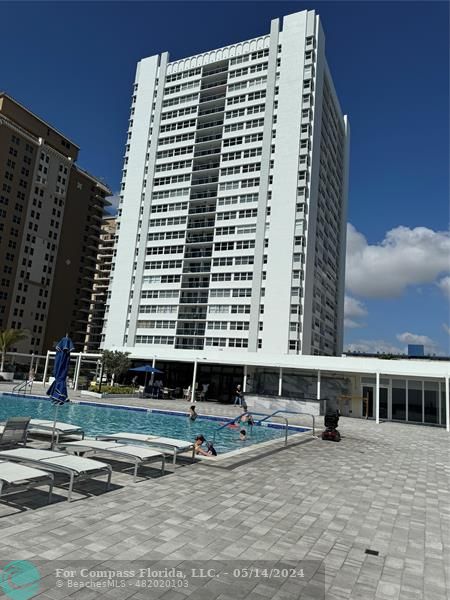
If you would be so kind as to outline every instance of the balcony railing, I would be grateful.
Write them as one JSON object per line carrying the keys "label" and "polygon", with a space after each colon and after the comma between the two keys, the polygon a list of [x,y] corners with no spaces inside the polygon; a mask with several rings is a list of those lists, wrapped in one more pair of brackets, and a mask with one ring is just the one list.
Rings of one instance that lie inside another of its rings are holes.
{"label": "balcony railing", "polygon": [[212,235],[201,235],[199,236],[188,236],[186,240],[186,244],[192,244],[201,243],[212,242],[214,236]]}
{"label": "balcony railing", "polygon": [[203,312],[190,312],[184,313],[180,312],[178,315],[178,320],[184,320],[182,321],[191,320],[205,320],[207,317],[207,312],[205,311]]}
{"label": "balcony railing", "polygon": [[202,78],[208,77],[212,75],[228,71],[228,66],[224,67],[220,67],[210,71],[203,71],[202,76]]}
{"label": "balcony railing", "polygon": [[207,304],[208,302],[208,296],[200,296],[193,298],[195,297],[189,298],[191,297],[184,298],[180,298],[180,303],[183,304]]}
{"label": "balcony railing", "polygon": [[213,228],[215,224],[215,220],[213,218],[213,220],[193,221],[195,222],[188,223],[187,228],[188,229],[198,229],[209,228]]}
{"label": "balcony railing", "polygon": [[207,109],[202,111],[198,113],[198,117],[200,117],[211,114],[223,113],[224,111],[224,107],[214,107],[216,108]]}
{"label": "balcony railing", "polygon": [[194,156],[194,158],[201,157],[199,156],[213,155],[220,154],[221,153],[221,149],[222,148],[219,147],[210,149],[207,150],[195,151]]}
{"label": "balcony railing", "polygon": [[217,194],[215,193],[211,193],[211,191],[206,191],[208,192],[199,192],[192,194],[191,194],[190,198],[191,200],[201,198],[206,198],[204,199],[212,198],[216,198]]}
{"label": "balcony railing", "polygon": [[193,167],[193,171],[200,171],[214,169],[219,168],[220,164],[219,162],[216,162],[212,163],[207,163],[199,164]]}
{"label": "balcony railing", "polygon": [[217,177],[207,177],[209,178],[204,178],[192,180],[191,182],[191,186],[198,185],[202,185],[207,184],[214,183],[218,182],[219,178]]}
{"label": "balcony railing", "polygon": [[205,330],[194,330],[186,329],[188,330],[179,329],[176,331],[176,335],[185,336],[194,336],[203,337],[205,334]]}
{"label": "balcony railing", "polygon": [[193,266],[182,270],[183,274],[200,273],[208,273],[211,271],[211,267],[193,267]]}
{"label": "balcony railing", "polygon": [[202,85],[200,89],[200,91],[206,90],[211,88],[223,86],[227,84],[227,79],[220,79],[222,80],[215,81],[211,83]]}
{"label": "balcony railing", "polygon": [[195,139],[195,143],[197,144],[199,143],[203,143],[220,139],[222,139],[222,134],[215,134],[217,135],[212,135],[208,136],[198,137]]}
{"label": "balcony railing", "polygon": [[218,120],[216,121],[210,121],[203,123],[199,123],[197,126],[197,130],[201,129],[205,129],[213,127],[222,126],[224,122],[222,121],[224,120]]}
{"label": "balcony railing", "polygon": [[189,210],[188,214],[191,215],[204,213],[208,213],[215,212],[216,210],[216,206],[214,205],[208,205],[210,206],[205,206],[194,208],[189,209]]}
{"label": "balcony railing", "polygon": [[203,99],[201,96],[199,102],[200,104],[212,101],[221,99],[225,100],[225,93],[220,93],[222,94],[217,94],[203,97]]}

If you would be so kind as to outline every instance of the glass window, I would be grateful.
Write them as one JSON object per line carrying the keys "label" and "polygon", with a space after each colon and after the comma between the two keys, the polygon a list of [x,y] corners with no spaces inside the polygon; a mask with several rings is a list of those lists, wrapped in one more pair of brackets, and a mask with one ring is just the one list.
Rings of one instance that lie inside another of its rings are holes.
{"label": "glass window", "polygon": [[406,420],[406,380],[392,380],[392,420]]}
{"label": "glass window", "polygon": [[439,386],[438,382],[425,381],[424,386],[424,422],[429,423],[439,423],[439,404],[438,400]]}
{"label": "glass window", "polygon": [[282,396],[300,399],[309,398],[317,398],[317,376],[311,375],[312,376],[298,374],[298,371],[291,371],[283,369],[282,380]]}
{"label": "glass window", "polygon": [[279,377],[279,370],[272,370],[261,368],[256,368],[255,370],[253,382],[253,392],[258,394],[273,395],[278,395]]}
{"label": "glass window", "polygon": [[422,382],[420,381],[408,380],[408,421],[415,422],[422,422]]}

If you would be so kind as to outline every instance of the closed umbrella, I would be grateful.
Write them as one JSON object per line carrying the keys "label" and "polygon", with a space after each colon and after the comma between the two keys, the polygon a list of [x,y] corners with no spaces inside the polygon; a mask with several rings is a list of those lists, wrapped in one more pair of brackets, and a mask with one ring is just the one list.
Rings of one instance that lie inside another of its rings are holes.
{"label": "closed umbrella", "polygon": [[161,374],[164,372],[150,365],[143,365],[143,366],[135,368],[130,369],[131,371],[144,372],[146,373],[145,378],[144,390],[147,386],[148,373],[154,374],[157,373],[157,374]]}
{"label": "closed umbrella", "polygon": [[70,358],[70,354],[74,347],[72,340],[67,335],[58,342],[56,348],[56,352],[53,372],[54,380],[48,389],[46,393],[51,398],[55,408],[51,447],[53,450],[58,408],[69,401],[66,382],[69,368]]}

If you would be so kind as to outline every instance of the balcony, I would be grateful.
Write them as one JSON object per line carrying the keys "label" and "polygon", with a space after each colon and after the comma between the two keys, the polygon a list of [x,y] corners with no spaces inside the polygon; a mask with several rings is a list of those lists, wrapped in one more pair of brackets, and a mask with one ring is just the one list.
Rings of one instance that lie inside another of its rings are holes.
{"label": "balcony", "polygon": [[205,334],[205,329],[192,330],[190,329],[179,329],[176,331],[176,335],[191,336],[198,336],[203,337]]}
{"label": "balcony", "polygon": [[222,134],[220,133],[221,134],[209,135],[210,136],[197,137],[195,140],[195,144],[204,143],[222,139]]}
{"label": "balcony", "polygon": [[208,258],[212,256],[212,250],[202,250],[194,251],[190,250],[192,251],[186,252],[185,257],[186,259],[195,258]]}
{"label": "balcony", "polygon": [[198,229],[213,228],[215,224],[215,219],[211,219],[207,220],[203,220],[199,220],[188,223],[187,227],[188,231],[190,229]]}
{"label": "balcony", "polygon": [[213,81],[209,83],[203,84],[200,89],[201,92],[208,89],[224,86],[226,86],[227,82],[227,81],[226,77],[225,79],[220,79],[216,81]]}
{"label": "balcony", "polygon": [[207,304],[208,302],[208,295],[204,295],[204,296],[181,297],[180,299],[180,303],[183,304]]}
{"label": "balcony", "polygon": [[219,94],[210,95],[206,95],[202,97],[200,97],[199,104],[203,104],[209,102],[221,100],[225,101],[225,93],[223,92]]}
{"label": "balcony", "polygon": [[184,312],[186,313],[180,312],[178,315],[178,320],[188,321],[192,320],[196,321],[201,320],[206,320],[207,316],[207,314],[206,309],[205,311],[197,312]]}
{"label": "balcony", "polygon": [[194,158],[210,155],[220,155],[221,151],[221,147],[220,146],[216,148],[211,148],[207,150],[202,150],[200,151],[196,150],[194,154]]}
{"label": "balcony", "polygon": [[224,107],[213,107],[215,108],[206,109],[198,113],[198,116],[199,118],[206,115],[222,113],[224,112]]}
{"label": "balcony", "polygon": [[203,185],[208,184],[217,183],[219,179],[218,177],[208,177],[204,178],[194,179],[191,182],[191,187],[197,185]]}
{"label": "balcony", "polygon": [[216,208],[215,204],[213,205],[205,205],[203,206],[190,208],[188,214],[190,215],[206,213],[214,213],[216,212]]}
{"label": "balcony", "polygon": [[207,235],[200,235],[196,236],[196,235],[187,236],[186,240],[186,244],[197,244],[208,243],[212,242],[214,237],[211,233]]}
{"label": "balcony", "polygon": [[210,121],[197,124],[197,130],[210,128],[215,127],[220,127],[224,124],[223,120],[218,120],[214,121]]}
{"label": "balcony", "polygon": [[211,266],[200,265],[198,266],[194,266],[190,265],[192,266],[186,267],[183,270],[183,274],[198,273],[209,273],[211,269]]}
{"label": "balcony", "polygon": [[220,164],[219,162],[213,162],[209,163],[202,163],[195,166],[191,169],[195,172],[196,171],[201,171],[215,169],[219,168]]}
{"label": "balcony", "polygon": [[207,191],[205,192],[199,192],[192,194],[191,193],[190,199],[193,200],[201,198],[210,199],[208,198],[212,198],[216,199],[217,194],[214,190],[214,193],[211,193],[211,191]]}

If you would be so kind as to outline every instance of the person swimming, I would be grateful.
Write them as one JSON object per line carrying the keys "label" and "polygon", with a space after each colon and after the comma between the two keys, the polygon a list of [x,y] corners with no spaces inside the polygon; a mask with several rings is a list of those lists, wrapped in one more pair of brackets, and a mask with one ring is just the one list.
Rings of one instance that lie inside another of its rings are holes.
{"label": "person swimming", "polygon": [[246,430],[245,429],[241,429],[240,434],[240,439],[241,441],[245,441],[247,438]]}

